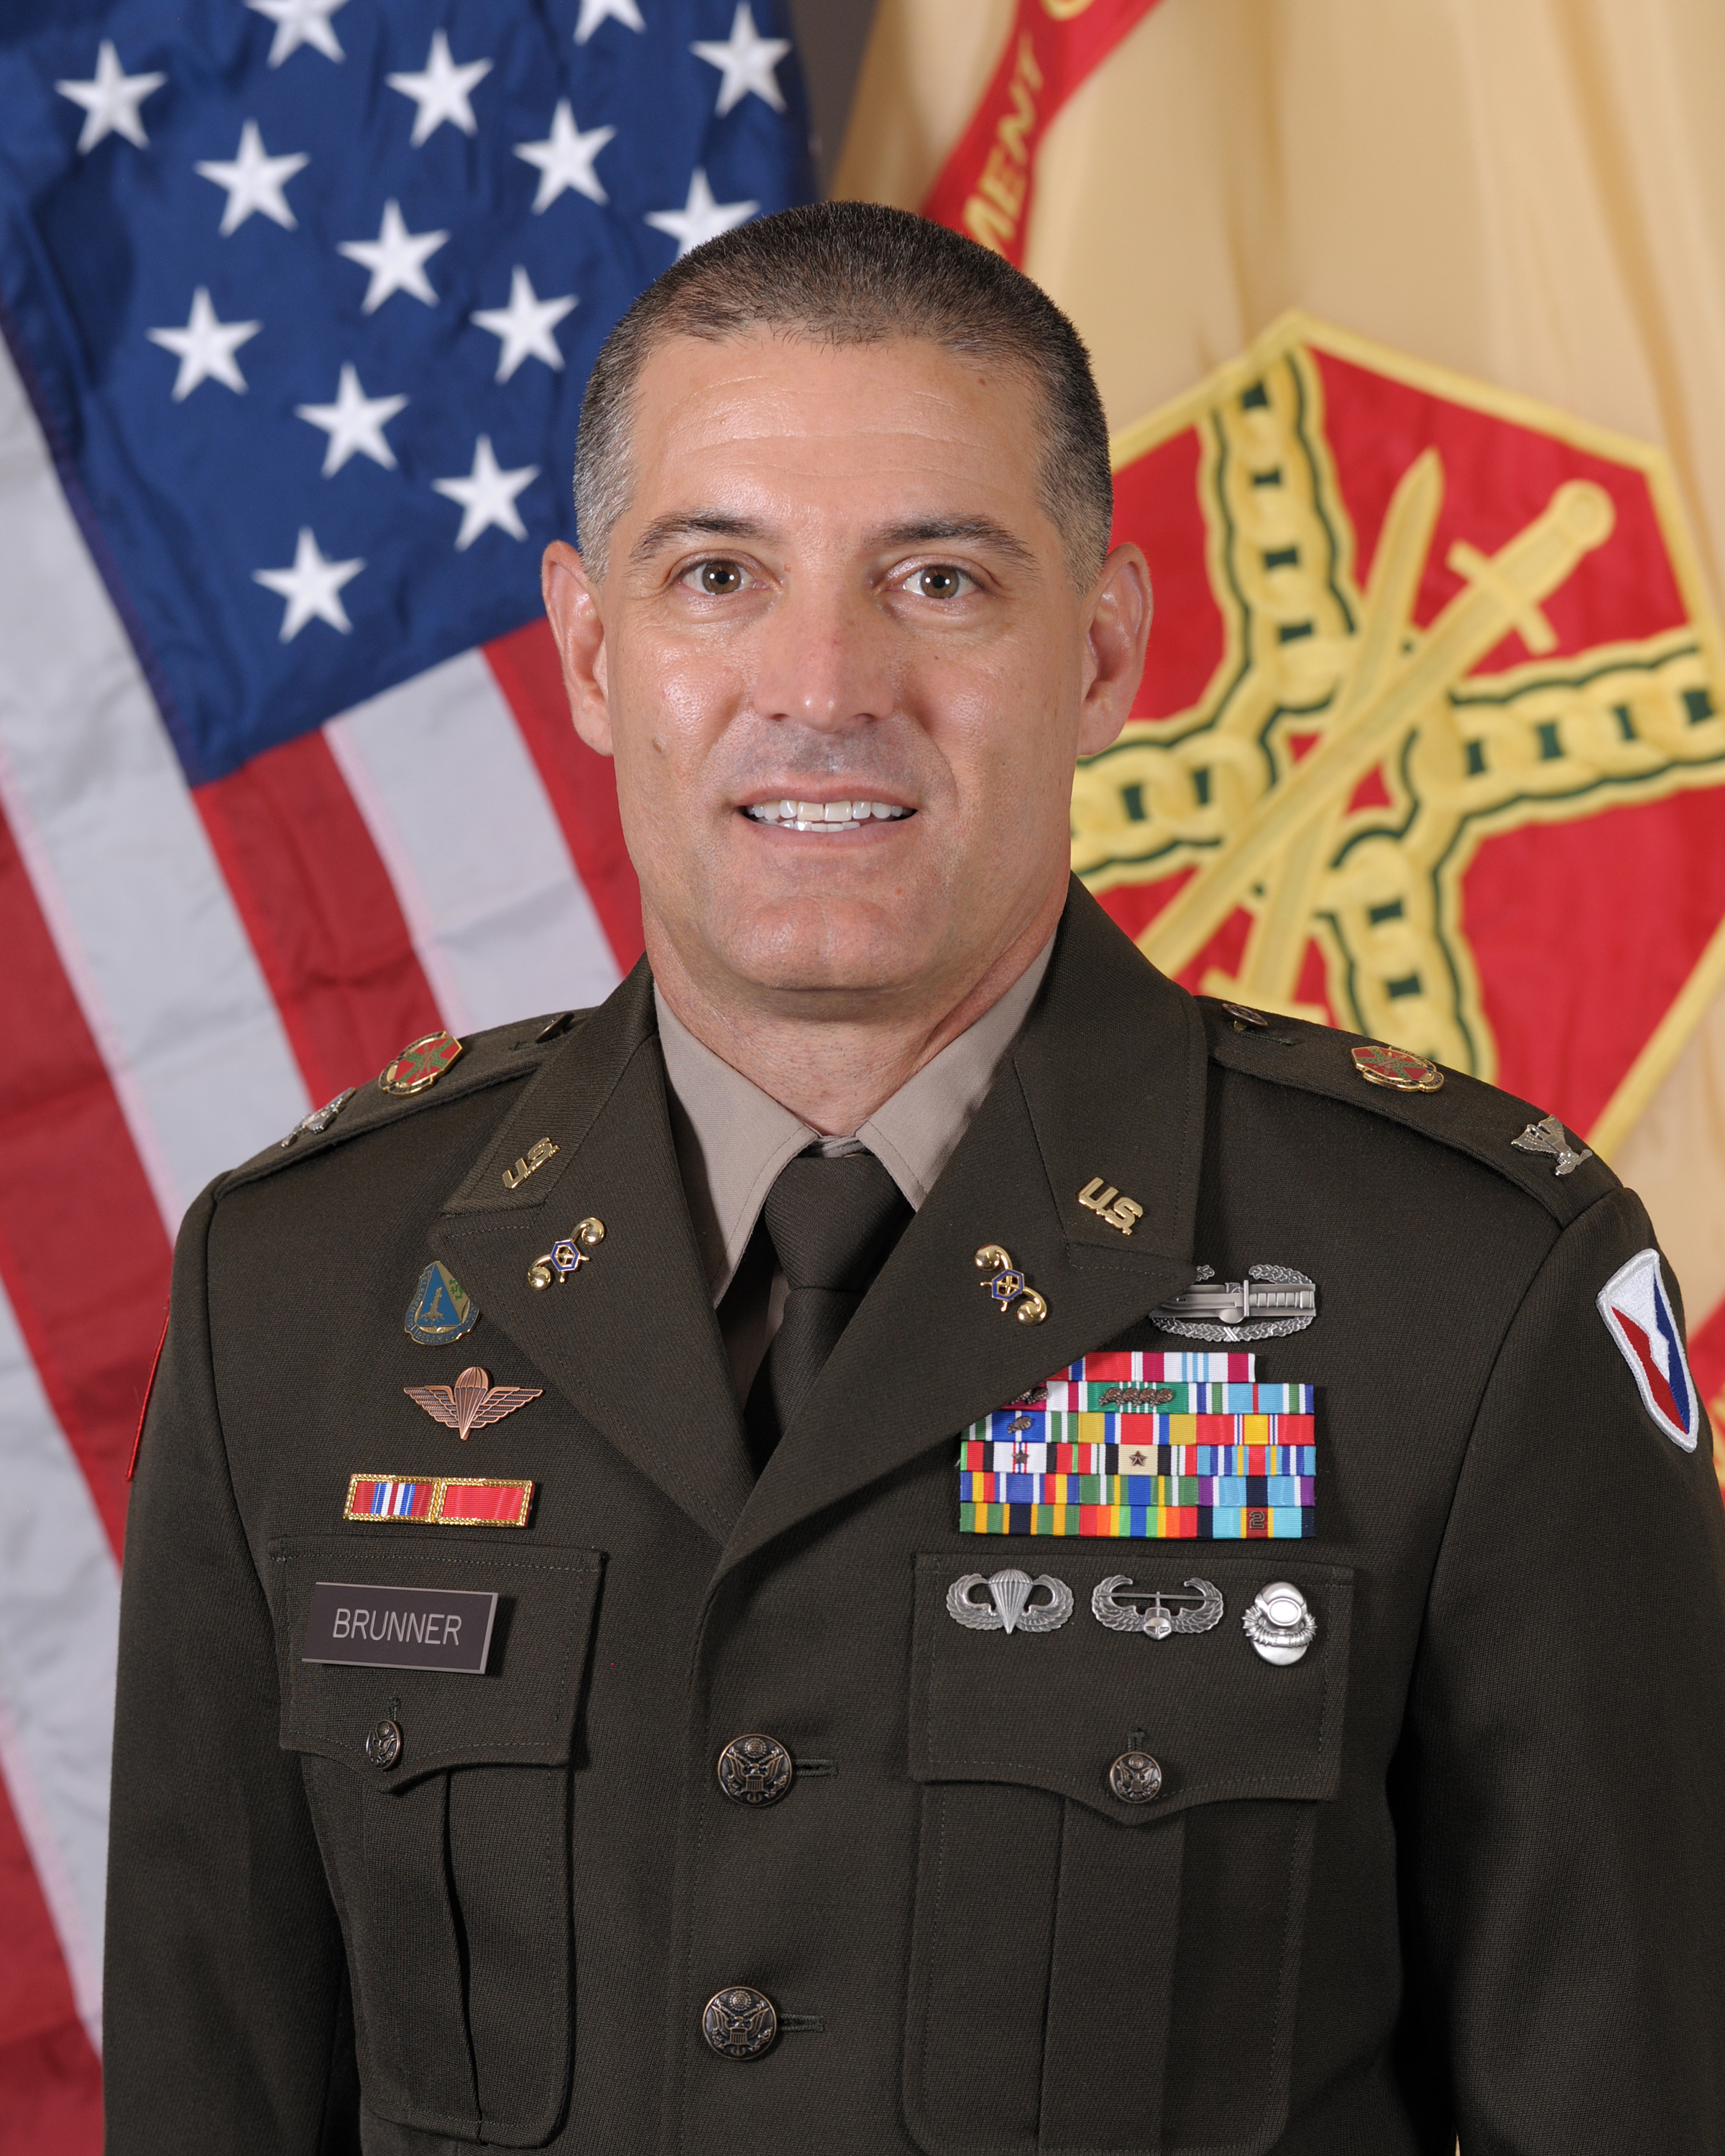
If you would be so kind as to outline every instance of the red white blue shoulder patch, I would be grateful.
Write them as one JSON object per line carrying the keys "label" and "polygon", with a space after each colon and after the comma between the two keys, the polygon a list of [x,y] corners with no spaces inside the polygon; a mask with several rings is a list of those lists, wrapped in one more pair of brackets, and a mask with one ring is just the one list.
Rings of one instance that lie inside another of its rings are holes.
{"label": "red white blue shoulder patch", "polygon": [[1596,1298],[1602,1317],[1634,1376],[1646,1409],[1660,1430],[1683,1450],[1696,1449],[1700,1409],[1676,1318],[1662,1278],[1660,1253],[1651,1247],[1632,1256],[1607,1282]]}

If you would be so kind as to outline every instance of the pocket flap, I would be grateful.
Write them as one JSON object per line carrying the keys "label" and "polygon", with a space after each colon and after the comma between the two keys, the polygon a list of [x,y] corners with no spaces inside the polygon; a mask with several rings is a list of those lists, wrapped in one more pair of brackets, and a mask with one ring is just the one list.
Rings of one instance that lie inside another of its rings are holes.
{"label": "pocket flap", "polygon": [[[993,1781],[1040,1788],[1074,1799],[1120,1823],[1147,1825],[1189,1806],[1230,1799],[1328,1799],[1337,1789],[1345,1702],[1353,1569],[1301,1561],[1288,1545],[1267,1545],[1250,1556],[1218,1553],[1214,1543],[1136,1544],[1049,1540],[1028,1554],[1014,1548],[917,1558],[915,1670],[911,1712],[911,1774],[923,1783]],[[974,1630],[950,1614],[947,1592],[963,1575],[1009,1568],[1055,1578],[1072,1594],[1070,1615],[1054,1630]],[[1092,1612],[1092,1594],[1101,1581],[1122,1573],[1132,1582],[1121,1594],[1161,1590],[1172,1609],[1199,1606],[1188,1580],[1203,1580],[1221,1594],[1224,1612],[1209,1630],[1163,1639],[1107,1629]],[[1297,1662],[1277,1666],[1261,1658],[1242,1627],[1245,1614],[1262,1589],[1280,1578],[1300,1589],[1317,1623],[1316,1636]],[[1162,1769],[1161,1793],[1152,1802],[1127,1803],[1110,1788],[1109,1768],[1129,1748],[1149,1752]]]}
{"label": "pocket flap", "polygon": [[[282,1704],[280,1740],[283,1748],[340,1761],[382,1787],[403,1788],[429,1771],[478,1764],[563,1765],[568,1763],[603,1560],[598,1551],[541,1547],[526,1553],[470,1543],[434,1546],[395,1529],[281,1538],[269,1544]],[[303,1660],[314,1588],[321,1581],[381,1589],[459,1589],[497,1596],[484,1673],[434,1668],[351,1666]],[[386,1716],[400,1732],[398,1756],[387,1765],[373,1763],[367,1753],[367,1737]]]}

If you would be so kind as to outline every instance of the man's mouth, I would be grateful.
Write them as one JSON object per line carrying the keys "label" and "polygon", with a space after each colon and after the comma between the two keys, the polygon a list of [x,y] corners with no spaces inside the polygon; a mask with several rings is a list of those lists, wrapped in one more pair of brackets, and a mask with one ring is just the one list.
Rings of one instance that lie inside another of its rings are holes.
{"label": "man's mouth", "polygon": [[907,819],[914,811],[882,800],[845,799],[821,803],[785,798],[748,805],[743,812],[750,819],[782,829],[819,834],[833,834],[859,830],[873,821],[891,822]]}

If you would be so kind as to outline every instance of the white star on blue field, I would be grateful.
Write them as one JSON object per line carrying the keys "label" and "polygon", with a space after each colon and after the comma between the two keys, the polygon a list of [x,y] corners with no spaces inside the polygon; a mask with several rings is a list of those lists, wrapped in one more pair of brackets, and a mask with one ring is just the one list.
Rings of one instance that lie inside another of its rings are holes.
{"label": "white star on blue field", "polygon": [[551,537],[576,538],[567,480],[581,394],[598,345],[632,297],[678,256],[752,217],[811,197],[805,107],[780,0],[547,0],[534,9],[500,9],[485,0],[245,0],[188,9],[177,0],[102,0],[40,10],[32,29],[0,45],[0,321],[64,454],[63,474],[149,674],[190,782],[204,783],[430,666],[517,627],[537,612],[538,554]]}

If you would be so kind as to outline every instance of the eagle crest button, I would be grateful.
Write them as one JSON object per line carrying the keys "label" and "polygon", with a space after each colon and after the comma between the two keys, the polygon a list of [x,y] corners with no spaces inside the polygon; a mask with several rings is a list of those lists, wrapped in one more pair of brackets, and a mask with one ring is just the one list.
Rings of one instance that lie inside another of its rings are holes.
{"label": "eagle crest button", "polygon": [[772,2000],[763,1993],[751,1986],[732,1986],[716,1994],[706,2002],[702,2018],[702,2034],[710,2048],[720,2057],[746,2060],[760,2056],[771,2048],[778,2033],[778,2015]]}
{"label": "eagle crest button", "polygon": [[367,1758],[375,1766],[386,1769],[393,1768],[399,1760],[403,1747],[402,1732],[398,1723],[388,1717],[377,1722],[367,1732],[364,1744]]}
{"label": "eagle crest button", "polygon": [[717,1762],[717,1779],[724,1795],[734,1802],[756,1807],[773,1804],[789,1789],[795,1773],[789,1753],[775,1738],[753,1732],[725,1745]]}
{"label": "eagle crest button", "polygon": [[1136,1805],[1153,1802],[1162,1792],[1164,1775],[1158,1762],[1147,1752],[1133,1748],[1118,1756],[1109,1768],[1108,1780],[1111,1792],[1121,1802]]}

